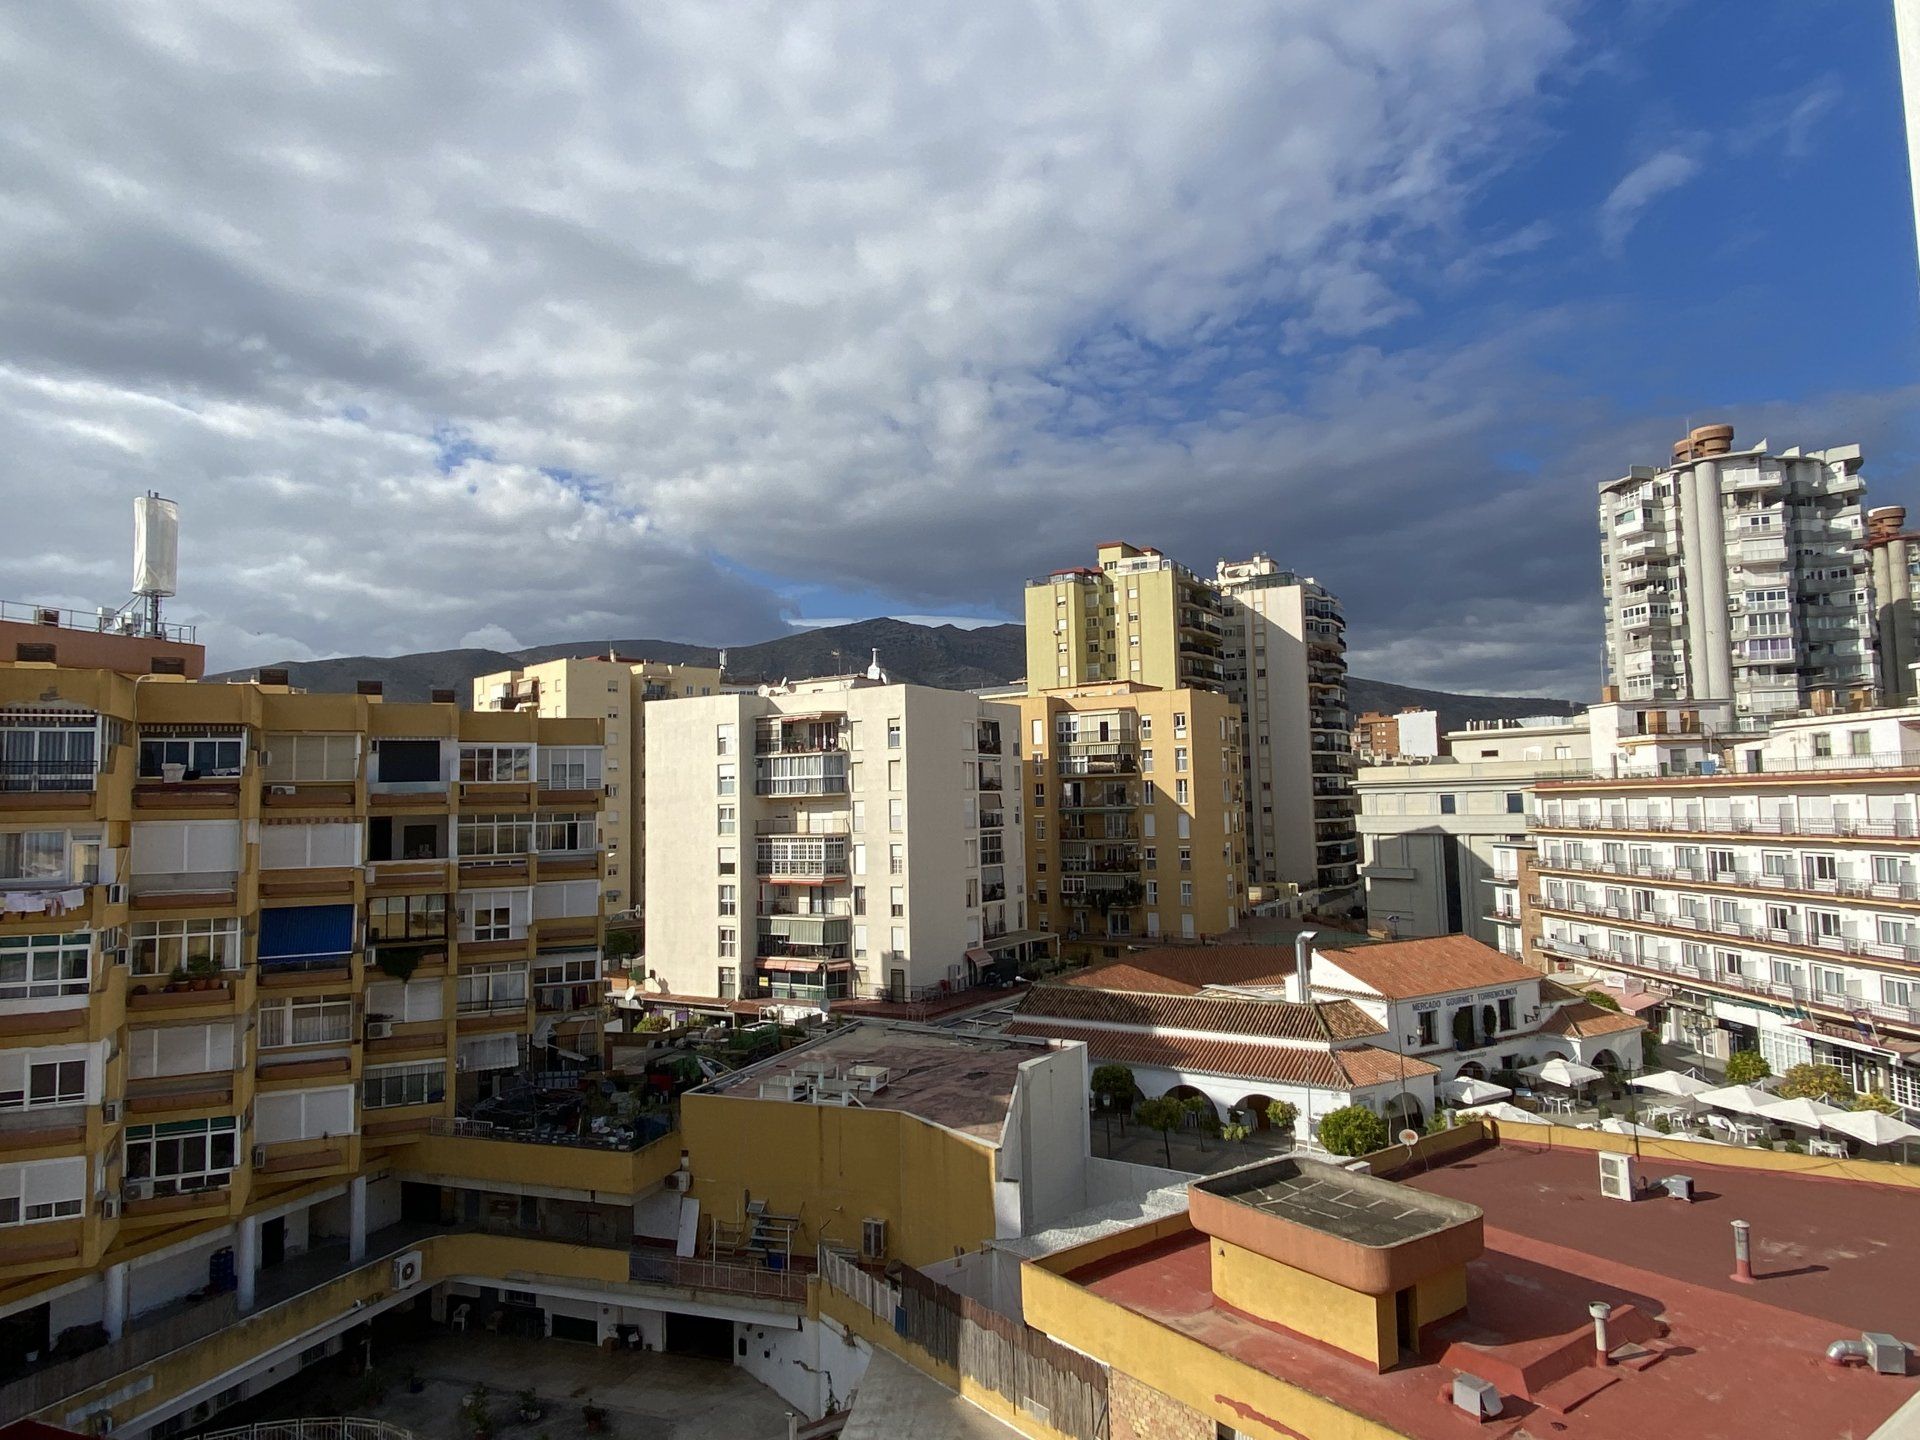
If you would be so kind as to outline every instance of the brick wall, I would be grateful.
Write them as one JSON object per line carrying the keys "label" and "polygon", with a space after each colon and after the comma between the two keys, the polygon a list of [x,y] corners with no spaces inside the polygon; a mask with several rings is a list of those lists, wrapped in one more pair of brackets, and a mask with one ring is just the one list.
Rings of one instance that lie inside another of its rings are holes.
{"label": "brick wall", "polygon": [[1109,1396],[1110,1440],[1216,1440],[1217,1431],[1213,1419],[1116,1369],[1111,1372]]}

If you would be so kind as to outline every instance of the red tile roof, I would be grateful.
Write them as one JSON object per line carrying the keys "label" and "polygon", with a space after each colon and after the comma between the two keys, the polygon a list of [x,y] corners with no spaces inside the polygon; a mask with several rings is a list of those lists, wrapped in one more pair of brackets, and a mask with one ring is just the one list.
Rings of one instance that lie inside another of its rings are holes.
{"label": "red tile roof", "polygon": [[1583,1000],[1562,1007],[1541,1022],[1539,1033],[1556,1034],[1577,1038],[1588,1038],[1645,1028],[1645,1023],[1634,1016],[1611,1011],[1590,1001]]}
{"label": "red tile roof", "polygon": [[[1479,941],[1463,935],[1447,935],[1350,948],[1325,956],[1325,964],[1334,965],[1388,998],[1412,998],[1480,987],[1541,979],[1541,973]],[[1326,977],[1316,970],[1316,987]]]}
{"label": "red tile roof", "polygon": [[1294,973],[1294,953],[1291,946],[1259,945],[1191,945],[1159,947],[1092,967],[1067,979],[1065,983],[1111,990],[1128,990],[1172,994],[1191,994],[1211,985],[1278,986]]}
{"label": "red tile roof", "polygon": [[1084,1041],[1097,1061],[1147,1065],[1234,1078],[1279,1081],[1338,1090],[1389,1082],[1404,1074],[1409,1079],[1438,1072],[1432,1064],[1370,1046],[1359,1046],[1339,1051],[1255,1043],[1238,1043],[1103,1029],[1042,1018],[1015,1021],[1004,1028],[1007,1034]]}
{"label": "red tile roof", "polygon": [[1079,985],[1040,985],[1028,993],[1018,1009],[1022,1015],[1178,1030],[1214,1032],[1271,1038],[1322,1040],[1354,1039],[1382,1033],[1383,1027],[1352,1002],[1340,1001],[1313,1005],[1248,999],[1110,991]]}

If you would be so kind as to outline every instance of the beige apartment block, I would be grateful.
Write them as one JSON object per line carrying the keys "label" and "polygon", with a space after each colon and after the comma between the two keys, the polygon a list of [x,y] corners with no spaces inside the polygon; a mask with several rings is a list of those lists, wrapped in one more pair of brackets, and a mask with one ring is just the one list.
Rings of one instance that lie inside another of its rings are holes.
{"label": "beige apartment block", "polygon": [[1052,691],[1019,700],[1020,729],[1031,759],[1027,872],[1035,922],[1061,937],[1065,951],[1078,957],[1117,956],[1128,943],[1151,939],[1203,939],[1234,928],[1245,908],[1245,820],[1239,707],[1228,696],[1200,690],[1155,690],[1122,683]]}
{"label": "beige apartment block", "polygon": [[606,904],[610,915],[644,913],[645,800],[644,735],[647,705],[659,701],[720,693],[722,672],[719,668],[641,660],[611,655],[557,659],[476,678],[473,683],[473,708],[477,711],[525,710],[544,717],[592,719],[602,722],[606,741],[601,765],[606,805],[600,819],[606,844]]}
{"label": "beige apartment block", "polygon": [[1356,883],[1358,850],[1353,827],[1351,731],[1347,702],[1344,623],[1337,599],[1311,579],[1282,569],[1265,555],[1219,563],[1209,580],[1153,549],[1115,541],[1099,546],[1096,566],[1063,568],[1028,584],[1025,594],[1028,693],[1106,683],[1226,693],[1238,706],[1245,745],[1243,756],[1247,878],[1261,900],[1295,886],[1304,892],[1346,888]]}
{"label": "beige apartment block", "polygon": [[1014,708],[960,692],[889,682],[879,674],[822,679],[686,700],[652,709],[647,725],[648,825],[652,834],[673,839],[647,850],[648,925],[644,967],[654,991],[696,997],[767,997],[824,1002],[846,998],[926,999],[1011,973],[1049,943],[1028,917],[1022,827],[1022,771]]}

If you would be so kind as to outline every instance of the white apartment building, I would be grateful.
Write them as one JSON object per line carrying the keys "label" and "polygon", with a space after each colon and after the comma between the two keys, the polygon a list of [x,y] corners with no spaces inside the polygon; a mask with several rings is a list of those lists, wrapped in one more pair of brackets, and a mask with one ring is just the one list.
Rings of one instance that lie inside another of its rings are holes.
{"label": "white apartment building", "polygon": [[1519,955],[1518,919],[1511,902],[1502,907],[1488,884],[1502,867],[1501,846],[1526,845],[1526,821],[1536,779],[1591,774],[1588,722],[1583,718],[1543,717],[1524,721],[1482,724],[1447,734],[1448,753],[1427,761],[1363,766],[1356,775],[1368,926],[1394,939],[1464,933],[1509,955]]}
{"label": "white apartment building", "polygon": [[1741,729],[1756,730],[1768,717],[1806,709],[1816,691],[1872,692],[1876,683],[1873,605],[1863,538],[1861,454],[1857,445],[1814,451],[1733,450],[1731,426],[1699,426],[1675,446],[1672,464],[1662,469],[1640,466],[1599,487],[1603,601],[1606,613],[1606,668],[1610,696],[1631,701],[1690,699],[1728,702]]}
{"label": "white apartment building", "polygon": [[1725,765],[1708,762],[1670,774],[1538,781],[1532,854],[1516,853],[1511,892],[1536,966],[1606,977],[1622,989],[1624,1003],[1658,1017],[1666,1038],[1723,1057],[1738,1048],[1758,1048],[1777,1071],[1808,1059],[1839,1065],[1860,1088],[1882,1091],[1911,1111],[1920,1111],[1920,709],[1879,709],[1778,718],[1765,738],[1721,747]]}
{"label": "white apartment building", "polygon": [[921,999],[1010,972],[1048,941],[1027,928],[1018,711],[959,692],[887,682],[876,665],[868,676],[836,677],[655,706],[646,729],[648,929],[644,965],[653,991],[693,997],[805,999],[820,1002],[857,997]]}
{"label": "white apartment building", "polygon": [[1281,569],[1267,555],[1258,554],[1248,561],[1219,561],[1213,585],[1232,603],[1221,652],[1227,690],[1243,708],[1249,879],[1263,899],[1290,882],[1307,891],[1347,889],[1357,882],[1358,846],[1354,826],[1352,723],[1347,699],[1344,619],[1338,600],[1312,579]]}

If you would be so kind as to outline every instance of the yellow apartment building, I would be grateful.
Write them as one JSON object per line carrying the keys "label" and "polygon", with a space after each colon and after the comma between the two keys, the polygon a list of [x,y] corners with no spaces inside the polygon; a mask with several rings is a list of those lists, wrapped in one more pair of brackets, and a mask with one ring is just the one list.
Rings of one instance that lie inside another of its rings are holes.
{"label": "yellow apartment building", "polygon": [[1063,953],[1077,957],[1114,956],[1129,943],[1155,939],[1202,939],[1234,928],[1243,912],[1246,865],[1242,736],[1239,707],[1226,695],[1195,689],[1161,690],[1121,682],[1049,691],[1015,699],[1030,757],[1026,849],[1032,923],[1061,937]]}
{"label": "yellow apartment building", "polygon": [[562,658],[475,678],[471,701],[476,712],[525,711],[544,717],[600,721],[604,729],[604,752],[599,766],[605,797],[601,823],[606,858],[605,885],[606,910],[613,916],[643,910],[645,870],[645,706],[654,701],[722,693],[722,671],[718,668],[609,656]]}

